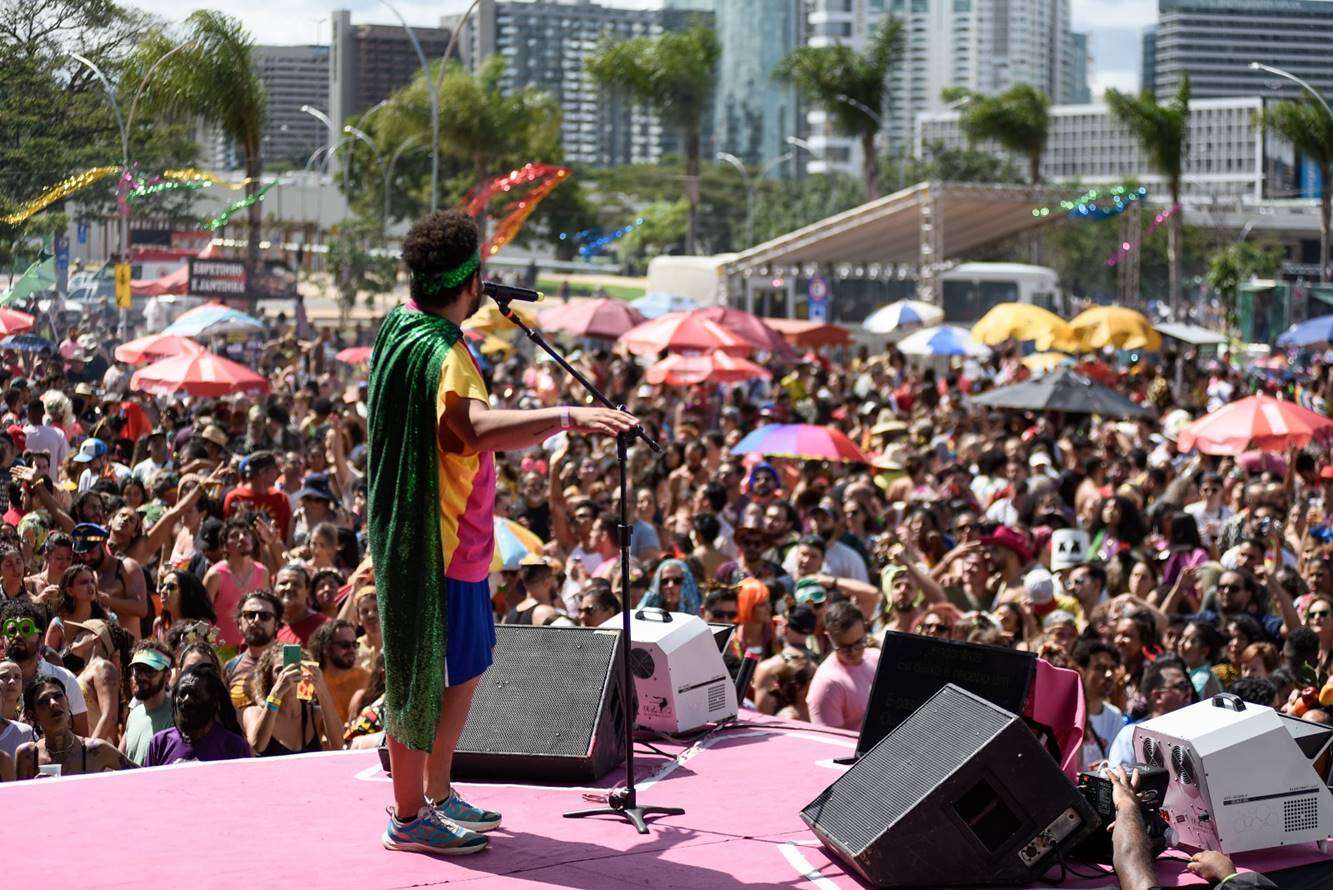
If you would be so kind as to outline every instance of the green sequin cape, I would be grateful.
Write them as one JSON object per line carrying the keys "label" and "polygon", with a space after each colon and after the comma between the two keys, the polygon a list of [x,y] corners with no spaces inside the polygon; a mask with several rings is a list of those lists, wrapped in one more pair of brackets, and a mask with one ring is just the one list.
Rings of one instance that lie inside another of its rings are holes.
{"label": "green sequin cape", "polygon": [[439,521],[436,401],[443,360],[461,336],[461,329],[445,318],[399,306],[386,317],[373,345],[368,394],[368,536],[373,562],[385,662],[384,726],[392,737],[413,749],[430,751],[441,707],[448,628],[444,594],[445,580]]}

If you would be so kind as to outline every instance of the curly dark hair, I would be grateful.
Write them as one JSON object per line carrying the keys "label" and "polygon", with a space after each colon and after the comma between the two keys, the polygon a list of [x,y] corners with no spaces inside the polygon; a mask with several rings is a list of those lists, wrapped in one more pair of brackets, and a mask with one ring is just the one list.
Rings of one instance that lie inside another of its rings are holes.
{"label": "curly dark hair", "polygon": [[440,308],[453,302],[478,272],[456,286],[431,289],[422,286],[422,282],[432,276],[457,268],[478,251],[480,240],[477,225],[470,216],[456,210],[441,210],[418,220],[409,230],[402,244],[402,258],[411,274],[409,288],[412,299],[425,308]]}
{"label": "curly dark hair", "polygon": [[333,642],[334,637],[340,630],[352,630],[355,635],[355,627],[347,621],[342,619],[332,619],[320,625],[311,636],[308,641],[307,646],[313,659],[320,664],[321,668],[326,668],[326,659]]}

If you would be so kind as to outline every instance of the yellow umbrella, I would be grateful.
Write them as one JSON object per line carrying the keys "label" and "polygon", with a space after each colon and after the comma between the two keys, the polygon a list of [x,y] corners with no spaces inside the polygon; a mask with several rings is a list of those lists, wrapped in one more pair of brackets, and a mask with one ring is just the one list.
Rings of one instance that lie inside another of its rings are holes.
{"label": "yellow umbrella", "polygon": [[492,572],[518,568],[520,560],[527,555],[540,555],[544,545],[540,538],[527,528],[511,520],[495,517],[494,521],[495,544],[491,567]]}
{"label": "yellow umbrella", "polygon": [[[464,321],[462,328],[490,334],[495,334],[508,337],[517,330],[516,326],[503,316],[496,305],[488,302],[476,313]],[[534,310],[511,304],[511,308],[525,324],[532,325],[536,323],[536,314]]]}
{"label": "yellow umbrella", "polygon": [[972,339],[990,347],[1009,340],[1024,341],[1034,341],[1038,349],[1047,350],[1073,344],[1074,338],[1068,325],[1056,315],[1036,305],[1014,303],[1000,303],[990,309],[971,329]]}
{"label": "yellow umbrella", "polygon": [[1071,361],[1071,356],[1061,352],[1050,351],[1030,355],[1022,359],[1022,364],[1035,374],[1041,374],[1049,372],[1065,362]]}
{"label": "yellow umbrella", "polygon": [[1145,316],[1135,310],[1114,306],[1098,306],[1086,310],[1071,320],[1070,324],[1081,350],[1090,351],[1109,346],[1119,349],[1143,349],[1154,351],[1160,349],[1162,338]]}

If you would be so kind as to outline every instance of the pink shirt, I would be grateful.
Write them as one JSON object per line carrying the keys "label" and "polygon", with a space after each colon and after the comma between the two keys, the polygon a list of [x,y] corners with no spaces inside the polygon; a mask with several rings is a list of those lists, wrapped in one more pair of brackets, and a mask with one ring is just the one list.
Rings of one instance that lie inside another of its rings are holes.
{"label": "pink shirt", "polygon": [[244,595],[254,591],[268,589],[268,572],[266,566],[254,561],[248,578],[238,578],[232,571],[229,563],[224,558],[215,568],[219,581],[218,592],[213,604],[218,619],[217,624],[221,641],[228,645],[239,647],[244,645],[244,639],[237,622],[235,612]]}
{"label": "pink shirt", "polygon": [[867,648],[860,664],[850,666],[844,665],[836,653],[830,655],[817,669],[811,683],[807,697],[811,723],[855,731],[859,731],[866,711],[870,692],[877,667],[880,649]]}

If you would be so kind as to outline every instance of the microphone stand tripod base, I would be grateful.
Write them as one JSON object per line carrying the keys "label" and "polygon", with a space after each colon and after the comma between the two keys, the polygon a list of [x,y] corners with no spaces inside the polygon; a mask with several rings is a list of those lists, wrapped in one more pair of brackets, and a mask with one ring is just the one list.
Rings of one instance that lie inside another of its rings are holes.
{"label": "microphone stand tripod base", "polygon": [[685,811],[680,807],[657,806],[641,806],[637,804],[634,794],[627,787],[613,790],[608,796],[608,806],[565,813],[564,818],[579,818],[603,815],[614,815],[623,818],[632,824],[639,834],[648,834],[646,817],[654,815],[682,815]]}

